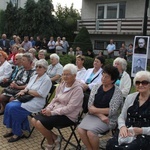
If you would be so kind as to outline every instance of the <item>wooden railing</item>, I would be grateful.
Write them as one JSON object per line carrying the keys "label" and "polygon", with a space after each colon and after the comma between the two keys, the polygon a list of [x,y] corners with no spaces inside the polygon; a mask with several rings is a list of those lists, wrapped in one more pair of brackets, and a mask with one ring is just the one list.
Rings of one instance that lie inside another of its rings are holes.
{"label": "wooden railing", "polygon": [[[85,27],[89,30],[88,31],[94,34],[99,33],[106,33],[123,34],[142,34],[143,30],[143,19],[141,18],[134,19],[130,18],[131,19],[99,19],[95,20],[93,19],[83,20],[79,20],[78,23],[77,27],[78,30],[84,26]],[[147,30],[150,35],[150,19],[148,20],[147,29]]]}

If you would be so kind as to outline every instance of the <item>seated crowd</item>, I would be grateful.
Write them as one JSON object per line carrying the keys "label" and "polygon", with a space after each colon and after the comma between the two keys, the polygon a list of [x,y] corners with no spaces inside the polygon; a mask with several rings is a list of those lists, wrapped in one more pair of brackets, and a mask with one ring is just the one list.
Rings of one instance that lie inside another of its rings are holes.
{"label": "seated crowd", "polygon": [[[83,98],[85,93],[89,95],[87,106],[88,111],[82,120],[77,129],[80,137],[87,150],[99,150],[99,134],[102,134],[110,130],[118,128],[113,138],[108,141],[106,148],[109,150],[126,149],[130,150],[137,149],[147,150],[145,149],[150,146],[150,123],[149,116],[150,108],[149,104],[150,98],[150,72],[146,71],[140,71],[135,75],[134,82],[137,92],[128,95],[131,88],[131,79],[129,75],[126,71],[127,67],[127,63],[125,59],[119,57],[115,59],[112,65],[105,65],[105,58],[102,56],[95,56],[93,63],[93,68],[84,68],[85,57],[81,54],[76,56],[76,65],[72,64],[61,65],[59,55],[55,53],[50,54],[50,65],[46,60],[46,50],[38,48],[38,42],[34,48],[29,44],[27,44],[29,38],[25,37],[19,48],[15,45],[12,45],[12,53],[8,56],[6,52],[0,50],[0,84],[1,88],[0,101],[0,115],[4,114],[3,123],[7,129],[4,139],[10,137],[7,142],[15,142],[24,137],[23,131],[25,130],[30,131],[28,116],[33,113],[42,112],[39,114],[34,116],[31,120],[32,125],[46,138],[47,142],[46,149],[50,150],[54,149],[59,150],[61,146],[62,137],[52,131],[53,127],[72,125],[77,119],[79,113],[82,109]],[[48,105],[44,108],[46,102],[46,98],[51,88],[56,84],[58,85],[55,91],[55,96]],[[54,51],[53,40],[52,36],[48,44],[50,50]],[[57,51],[60,52],[63,42],[60,42],[60,38],[58,38],[57,45]],[[36,58],[36,53],[38,49],[38,58]],[[24,46],[24,50],[21,51],[21,46]]]}

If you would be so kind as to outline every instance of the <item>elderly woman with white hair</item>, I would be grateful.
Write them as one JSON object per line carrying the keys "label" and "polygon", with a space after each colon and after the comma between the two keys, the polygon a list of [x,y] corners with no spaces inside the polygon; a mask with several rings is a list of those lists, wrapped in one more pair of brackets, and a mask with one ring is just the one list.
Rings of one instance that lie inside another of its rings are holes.
{"label": "elderly woman with white hair", "polygon": [[[150,144],[150,72],[148,71],[140,71],[135,75],[134,82],[137,92],[135,92],[127,96],[121,113],[118,119],[119,134],[116,134],[114,138],[113,138],[108,141],[106,149],[109,150],[149,150]],[[119,141],[118,139],[119,136]]]}
{"label": "elderly woman with white hair", "polygon": [[38,131],[42,133],[42,135],[46,138],[48,143],[46,149],[47,150],[56,149],[60,149],[61,143],[61,137],[56,135],[51,131],[54,127],[61,126],[65,126],[73,124],[75,122],[82,107],[83,97],[83,92],[82,87],[81,87],[79,82],[77,81],[76,80],[77,69],[75,65],[71,64],[68,64],[64,66],[63,70],[63,74],[62,76],[63,80],[56,89],[56,92],[55,96],[52,101],[46,108],[42,110],[41,115],[36,116],[31,120],[33,125]]}
{"label": "elderly woman with white hair", "polygon": [[118,57],[114,60],[113,65],[114,66],[118,69],[118,70],[120,74],[119,78],[116,82],[115,84],[118,86],[122,93],[124,98],[127,98],[125,97],[129,94],[131,87],[131,79],[129,75],[126,71],[127,67],[127,63],[125,59],[123,58]]}
{"label": "elderly woman with white hair", "polygon": [[39,61],[41,59],[45,59],[47,52],[46,50],[42,49],[40,51],[39,49],[38,56]]}
{"label": "elderly woman with white hair", "polygon": [[59,57],[56,53],[52,54],[50,56],[50,63],[52,63],[48,66],[47,73],[51,80],[53,84],[55,84],[59,83],[63,70],[63,66],[59,63],[60,58]]}
{"label": "elderly woman with white hair", "polygon": [[44,107],[46,100],[45,102],[46,97],[49,92],[52,85],[52,84],[46,72],[48,65],[47,61],[43,59],[40,60],[36,62],[36,74],[31,77],[29,82],[25,89],[20,91],[17,95],[19,97],[23,96],[24,95],[31,95],[32,97],[29,101],[25,102],[23,102],[19,101],[19,98],[16,98],[16,100],[10,102],[6,105],[4,113],[4,118],[3,122],[7,129],[7,133],[4,136],[4,138],[10,137],[12,138],[8,139],[8,142],[14,142],[20,140],[23,136],[23,130],[27,130],[30,131],[30,129],[28,119],[28,115],[30,115],[32,113],[36,113],[40,111]]}
{"label": "elderly woman with white hair", "polygon": [[35,66],[35,65],[38,60],[36,57],[36,49],[35,48],[31,48],[30,50],[29,48],[29,53],[31,53],[33,57],[33,62],[32,63],[34,68]]}

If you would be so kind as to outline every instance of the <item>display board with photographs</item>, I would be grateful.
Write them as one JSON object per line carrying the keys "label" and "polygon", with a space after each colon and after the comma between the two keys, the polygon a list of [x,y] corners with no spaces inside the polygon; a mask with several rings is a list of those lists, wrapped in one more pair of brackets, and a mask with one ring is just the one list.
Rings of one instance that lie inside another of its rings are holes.
{"label": "display board with photographs", "polygon": [[131,76],[134,77],[137,72],[139,71],[146,70],[147,68],[148,51],[149,49],[149,37],[147,36],[135,36],[134,40],[133,51],[133,58],[132,65]]}

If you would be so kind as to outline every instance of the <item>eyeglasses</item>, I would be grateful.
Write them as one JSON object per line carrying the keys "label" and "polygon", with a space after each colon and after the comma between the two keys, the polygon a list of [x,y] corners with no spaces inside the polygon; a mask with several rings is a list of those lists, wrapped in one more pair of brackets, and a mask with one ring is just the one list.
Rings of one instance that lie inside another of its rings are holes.
{"label": "eyeglasses", "polygon": [[138,87],[141,83],[143,86],[147,86],[150,82],[149,82],[145,80],[141,81],[136,81],[135,83]]}
{"label": "eyeglasses", "polygon": [[37,65],[36,68],[40,68],[39,69],[43,68],[43,66]]}

